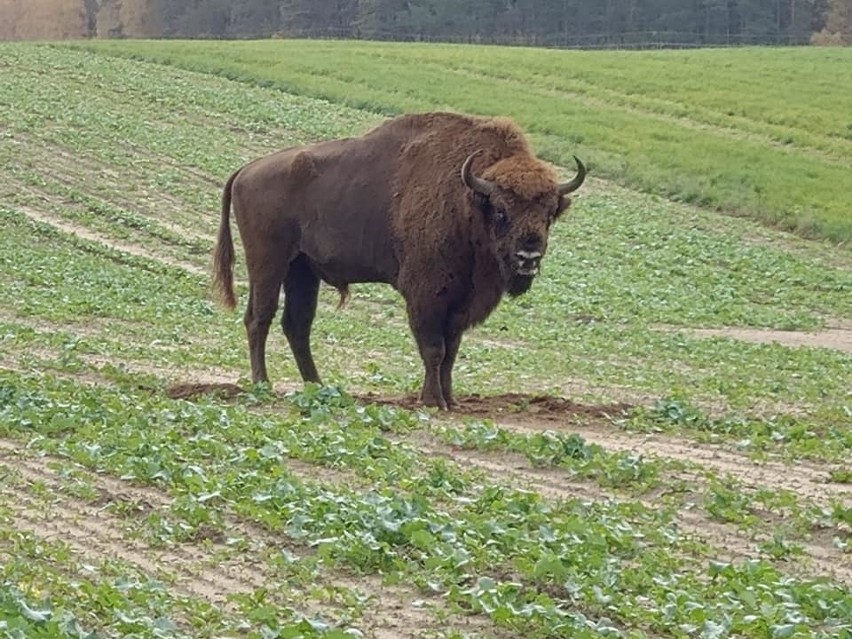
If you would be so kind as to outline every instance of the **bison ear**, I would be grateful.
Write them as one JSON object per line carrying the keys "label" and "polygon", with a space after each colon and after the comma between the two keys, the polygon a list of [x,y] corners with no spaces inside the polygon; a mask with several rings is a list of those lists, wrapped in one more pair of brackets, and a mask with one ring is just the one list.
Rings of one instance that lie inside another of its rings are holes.
{"label": "bison ear", "polygon": [[560,197],[557,208],[553,216],[554,220],[559,218],[571,205],[573,199],[569,196],[565,195]]}
{"label": "bison ear", "polygon": [[580,187],[585,180],[587,173],[587,169],[581,160],[575,156],[573,156],[577,166],[577,173],[571,181],[557,185],[557,192],[559,196],[559,203],[556,211],[554,215],[554,219],[560,217],[570,206],[572,201],[569,195]]}

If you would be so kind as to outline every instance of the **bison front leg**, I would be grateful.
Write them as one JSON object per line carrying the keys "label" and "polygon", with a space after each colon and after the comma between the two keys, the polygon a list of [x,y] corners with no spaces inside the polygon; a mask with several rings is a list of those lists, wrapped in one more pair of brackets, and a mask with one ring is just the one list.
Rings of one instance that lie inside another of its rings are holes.
{"label": "bison front leg", "polygon": [[445,351],[444,358],[441,364],[440,371],[441,388],[444,400],[450,409],[456,404],[453,393],[452,373],[457,354],[462,340],[462,331],[451,329],[445,332]]}
{"label": "bison front leg", "polygon": [[446,350],[442,322],[432,317],[424,316],[409,309],[409,316],[411,328],[418,346],[425,371],[424,381],[420,396],[420,400],[427,406],[433,406],[446,410],[448,406],[441,387],[441,368],[445,358]]}

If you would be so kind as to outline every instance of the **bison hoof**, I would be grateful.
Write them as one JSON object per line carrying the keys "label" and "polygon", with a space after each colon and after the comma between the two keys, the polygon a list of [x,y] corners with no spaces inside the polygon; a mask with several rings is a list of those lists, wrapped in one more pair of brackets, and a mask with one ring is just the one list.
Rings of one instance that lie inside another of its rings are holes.
{"label": "bison hoof", "polygon": [[441,397],[432,396],[424,394],[421,394],[420,400],[425,406],[438,408],[445,411],[449,409],[446,401]]}

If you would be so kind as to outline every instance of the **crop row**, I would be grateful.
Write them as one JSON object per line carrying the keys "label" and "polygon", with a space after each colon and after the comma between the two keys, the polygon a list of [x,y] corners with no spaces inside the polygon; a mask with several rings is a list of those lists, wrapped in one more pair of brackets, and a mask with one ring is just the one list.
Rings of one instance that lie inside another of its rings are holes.
{"label": "crop row", "polygon": [[[279,534],[312,545],[330,563],[369,572],[402,573],[419,586],[444,593],[459,606],[489,614],[494,621],[535,636],[598,636],[615,619],[615,625],[676,634],[718,628],[754,636],[775,636],[785,628],[805,636],[827,636],[847,626],[852,600],[847,590],[824,580],[812,581],[784,576],[765,561],[723,564],[696,558],[694,544],[672,525],[672,513],[665,508],[651,509],[634,503],[569,500],[552,503],[536,494],[483,480],[444,461],[424,458],[411,448],[393,443],[382,431],[383,422],[402,429],[411,428],[404,414],[348,405],[337,393],[322,391],[309,397],[297,396],[295,414],[254,413],[245,405],[193,404],[127,395],[117,390],[83,388],[57,380],[4,375],[1,415],[5,436],[26,437],[34,447],[125,478],[163,486],[182,501],[181,515],[191,530],[216,518],[224,507]],[[301,457],[306,449],[326,461],[344,459],[369,470],[372,488],[366,491],[303,481],[287,470],[286,459],[293,450]]]}

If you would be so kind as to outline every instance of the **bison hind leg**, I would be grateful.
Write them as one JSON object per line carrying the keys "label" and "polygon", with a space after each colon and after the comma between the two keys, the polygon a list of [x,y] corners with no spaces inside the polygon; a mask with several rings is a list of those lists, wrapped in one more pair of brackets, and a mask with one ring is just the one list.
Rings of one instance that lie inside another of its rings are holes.
{"label": "bison hind leg", "polygon": [[255,269],[249,268],[250,291],[244,319],[247,332],[252,373],[252,379],[254,383],[268,382],[266,363],[266,343],[269,329],[278,307],[278,302],[281,280],[286,263],[270,262],[265,269]]}
{"label": "bison hind leg", "polygon": [[320,279],[312,269],[305,255],[299,255],[290,265],[284,281],[284,310],[282,316],[282,327],[304,382],[321,383],[312,355],[310,343],[311,330],[316,311]]}

